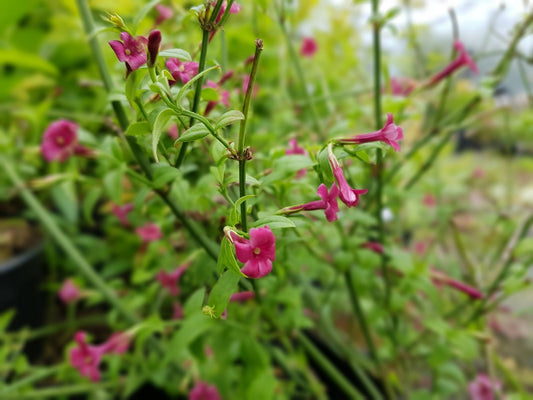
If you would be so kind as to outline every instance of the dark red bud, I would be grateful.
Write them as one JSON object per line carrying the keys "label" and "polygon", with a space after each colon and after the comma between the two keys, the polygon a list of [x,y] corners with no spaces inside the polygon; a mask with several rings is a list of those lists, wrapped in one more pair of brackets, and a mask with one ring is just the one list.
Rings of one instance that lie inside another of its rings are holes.
{"label": "dark red bud", "polygon": [[161,41],[162,39],[160,30],[156,30],[151,32],[148,38],[148,58],[147,63],[149,67],[154,67],[159,51]]}

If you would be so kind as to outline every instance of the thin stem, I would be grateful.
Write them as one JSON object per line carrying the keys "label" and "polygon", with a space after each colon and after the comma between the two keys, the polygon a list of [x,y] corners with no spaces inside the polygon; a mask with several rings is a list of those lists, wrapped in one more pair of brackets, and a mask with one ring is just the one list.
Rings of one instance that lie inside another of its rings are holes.
{"label": "thin stem", "polygon": [[111,388],[116,386],[118,382],[112,381],[108,382],[98,383],[94,382],[52,387],[34,390],[31,392],[20,394],[11,394],[9,399],[13,400],[32,399],[40,399],[51,398],[56,399],[65,396],[88,393],[103,389]]}
{"label": "thin stem", "polygon": [[[244,117],[241,121],[238,139],[238,145],[237,152],[239,159],[239,193],[240,197],[244,197],[246,194],[246,164],[247,156],[245,152],[246,127],[248,119],[248,115],[251,99],[253,96],[253,90],[256,78],[258,63],[259,65],[259,59],[263,49],[263,41],[260,39],[256,39],[255,44],[255,53],[247,89],[246,90],[242,112],[243,112]],[[243,231],[247,231],[246,201],[243,201],[240,206],[241,214],[241,227]]]}

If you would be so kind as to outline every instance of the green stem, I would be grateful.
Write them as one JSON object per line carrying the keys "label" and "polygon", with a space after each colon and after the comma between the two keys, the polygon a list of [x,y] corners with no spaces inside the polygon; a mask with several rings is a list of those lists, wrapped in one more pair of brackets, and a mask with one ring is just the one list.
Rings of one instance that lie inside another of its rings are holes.
{"label": "green stem", "polygon": [[129,323],[137,323],[139,320],[137,316],[127,308],[123,304],[113,291],[87,261],[71,240],[58,226],[49,213],[40,202],[26,186],[9,162],[2,156],[0,156],[0,164],[11,180],[28,206],[33,210],[40,222],[60,247],[72,260],[76,265],[80,271],[94,287],[98,289],[103,296]]}
{"label": "green stem", "polygon": [[111,388],[116,386],[118,382],[112,381],[111,382],[93,383],[95,382],[70,385],[50,387],[42,389],[37,389],[27,393],[21,394],[11,394],[9,399],[13,400],[32,399],[42,399],[51,398],[56,399],[65,396],[94,392],[98,390]]}
{"label": "green stem", "polygon": [[[260,39],[256,39],[255,44],[255,53],[247,89],[246,91],[242,110],[244,117],[241,121],[238,139],[238,145],[237,152],[239,159],[239,193],[240,197],[244,197],[246,194],[246,162],[247,156],[245,153],[246,128],[248,119],[248,114],[252,96],[253,98],[253,90],[256,78],[259,59],[263,49],[263,41]],[[241,227],[243,231],[247,231],[246,201],[243,201],[240,206],[241,214]]]}
{"label": "green stem", "polygon": [[303,333],[299,333],[297,337],[299,342],[308,354],[320,367],[346,394],[350,396],[349,399],[357,399],[364,400],[363,396],[339,371],[320,351]]}
{"label": "green stem", "polygon": [[[0,398],[7,398],[12,399],[19,398],[18,396],[12,393],[13,392],[20,388],[31,385],[44,379],[54,375],[60,371],[64,367],[61,365],[56,365],[56,366],[45,368],[40,368],[34,371],[29,375],[15,382],[11,383],[0,391]],[[3,396],[9,393],[11,393],[8,397]]]}

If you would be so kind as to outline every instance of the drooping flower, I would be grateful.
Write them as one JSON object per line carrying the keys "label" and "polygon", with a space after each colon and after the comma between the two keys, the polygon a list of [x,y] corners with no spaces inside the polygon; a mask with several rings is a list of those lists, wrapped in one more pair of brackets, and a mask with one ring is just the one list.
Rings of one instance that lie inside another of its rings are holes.
{"label": "drooping flower", "polygon": [[218,392],[217,388],[213,385],[209,385],[203,381],[199,381],[189,393],[189,400],[221,400],[220,394]]}
{"label": "drooping flower", "polygon": [[73,154],[87,155],[91,153],[91,151],[83,146],[78,144],[77,132],[78,130],[78,125],[70,120],[61,119],[51,123],[44,132],[41,145],[41,152],[46,161],[50,162],[55,160],[60,162],[64,162]]}
{"label": "drooping flower", "polygon": [[252,228],[249,233],[250,239],[246,239],[240,236],[233,231],[229,230],[230,238],[235,247],[237,259],[245,264],[241,270],[248,278],[260,278],[265,276],[271,272],[272,268],[272,263],[275,259],[275,242],[276,238],[268,226],[261,228]]}
{"label": "drooping flower", "polygon": [[458,40],[454,41],[454,46],[458,53],[457,57],[441,71],[433,76],[429,81],[428,85],[430,86],[435,84],[450,75],[458,69],[463,66],[467,66],[476,74],[480,73],[475,63],[466,50],[462,42]]}
{"label": "drooping flower", "polygon": [[345,178],[344,173],[335,156],[332,149],[332,145],[331,142],[328,146],[328,160],[339,189],[339,197],[348,207],[352,207],[356,206],[359,202],[360,195],[365,194],[369,191],[366,189],[355,189],[351,188]]}
{"label": "drooping flower", "polygon": [[101,345],[101,346],[105,354],[106,353],[122,354],[129,349],[131,338],[129,334],[125,332],[115,332],[110,336],[106,342]]}
{"label": "drooping flower", "polygon": [[155,7],[157,14],[155,25],[158,25],[167,20],[173,17],[173,9],[169,7],[165,6],[161,4],[157,4]]}
{"label": "drooping flower", "polygon": [[278,212],[284,214],[290,214],[302,211],[325,210],[326,219],[330,222],[337,220],[337,214],[339,210],[337,199],[339,192],[337,185],[333,183],[328,193],[328,190],[325,184],[318,185],[317,193],[321,198],[321,200],[317,200],[304,204],[284,208]]}
{"label": "drooping flower", "polygon": [[497,379],[494,383],[486,374],[481,373],[476,376],[476,379],[469,384],[468,388],[471,400],[492,400],[496,399],[496,393],[501,391],[501,383]]}
{"label": "drooping flower", "polygon": [[135,71],[147,62],[147,54],[146,52],[147,40],[144,36],[133,37],[127,32],[121,32],[120,37],[122,41],[116,40],[109,41],[109,44],[115,53],[120,62],[125,62],[128,71]]}
{"label": "drooping flower", "polygon": [[381,141],[393,147],[395,151],[400,151],[400,146],[398,141],[404,139],[402,128],[393,123],[393,116],[389,113],[387,116],[387,121],[383,128],[378,131],[366,134],[360,134],[350,138],[346,138],[338,140],[339,143],[346,144],[360,144],[370,142]]}
{"label": "drooping flower", "polygon": [[101,346],[92,345],[86,344],[86,333],[79,331],[75,334],[74,339],[78,345],[70,350],[70,364],[79,371],[82,376],[90,378],[94,382],[100,381],[100,374],[99,367],[101,359],[105,352]]}
{"label": "drooping flower", "polygon": [[73,302],[79,299],[81,294],[79,287],[74,283],[72,279],[68,279],[64,281],[62,286],[58,292],[58,296],[64,304],[68,304]]}
{"label": "drooping flower", "polygon": [[315,39],[311,37],[304,37],[302,40],[300,51],[300,55],[307,57],[312,57],[317,52],[318,48],[318,47],[317,43]]}
{"label": "drooping flower", "polygon": [[481,299],[485,296],[477,289],[463,282],[461,282],[450,277],[443,272],[435,268],[431,268],[430,275],[434,283],[438,285],[440,284],[444,284],[450,287],[452,287],[464,293],[470,297],[474,299]]}
{"label": "drooping flower", "polygon": [[133,203],[128,203],[121,206],[120,206],[116,204],[113,205],[112,210],[113,214],[118,218],[123,226],[126,227],[130,226],[130,222],[127,218],[128,214],[134,209],[134,207]]}
{"label": "drooping flower", "polygon": [[166,61],[166,65],[170,72],[174,80],[169,82],[170,85],[175,84],[179,80],[183,84],[185,84],[191,80],[191,78],[198,74],[198,69],[199,65],[197,62],[189,61],[183,62],[177,58],[171,58]]}
{"label": "drooping flower", "polygon": [[162,39],[160,30],[154,30],[149,34],[147,48],[148,46],[148,52],[147,63],[149,67],[153,67],[155,64],[158,55],[161,42]]}
{"label": "drooping flower", "polygon": [[402,77],[390,77],[390,83],[391,91],[394,96],[406,97],[415,89],[417,84],[416,81],[410,78]]}
{"label": "drooping flower", "polygon": [[178,283],[181,277],[185,272],[189,265],[188,263],[178,267],[174,270],[168,273],[162,270],[157,273],[156,278],[161,284],[164,287],[169,291],[171,295],[175,296],[179,294],[180,290],[179,291]]}
{"label": "drooping flower", "polygon": [[[306,155],[308,154],[306,150],[300,146],[298,144],[296,139],[292,137],[289,141],[289,147],[286,149],[285,154],[288,155]],[[296,174],[296,178],[301,178],[306,175],[307,171],[305,168],[301,168],[303,169],[298,170]]]}
{"label": "drooping flower", "polygon": [[144,243],[146,243],[157,240],[163,237],[162,232],[158,225],[149,222],[141,227],[136,228],[135,233],[141,238]]}

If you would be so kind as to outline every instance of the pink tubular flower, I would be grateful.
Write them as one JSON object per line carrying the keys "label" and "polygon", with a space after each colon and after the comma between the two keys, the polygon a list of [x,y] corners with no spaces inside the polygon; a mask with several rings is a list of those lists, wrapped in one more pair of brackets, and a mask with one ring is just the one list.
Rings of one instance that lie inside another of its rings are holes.
{"label": "pink tubular flower", "polygon": [[230,230],[230,237],[235,246],[236,254],[238,260],[244,263],[244,267],[240,270],[249,278],[260,278],[265,276],[271,272],[272,268],[272,263],[275,259],[275,242],[276,238],[268,226],[261,228],[252,228],[249,233],[250,239],[243,238]]}
{"label": "pink tubular flower", "polygon": [[131,338],[129,334],[125,332],[115,332],[110,336],[106,342],[101,345],[101,347],[105,353],[109,353],[122,354],[129,349],[130,343]]}
{"label": "pink tubular flower", "polygon": [[[289,148],[286,149],[285,154],[288,155],[306,155],[308,154],[306,150],[298,145],[296,139],[293,138],[289,140]],[[296,174],[296,178],[301,178],[306,175],[307,172],[305,168],[299,170]]]}
{"label": "pink tubular flower", "polygon": [[198,63],[190,61],[191,62],[183,62],[176,58],[171,58],[166,61],[166,65],[170,72],[174,80],[174,81],[169,82],[171,85],[176,83],[178,80],[185,84],[190,81],[191,78],[198,74]]}
{"label": "pink tubular flower", "polygon": [[377,141],[381,141],[393,147],[395,151],[400,151],[400,146],[398,141],[404,139],[402,128],[398,126],[393,123],[393,116],[389,113],[387,116],[387,121],[383,128],[378,131],[366,134],[357,135],[351,138],[340,139],[338,143],[347,144],[360,144],[364,143]]}
{"label": "pink tubular flower", "polygon": [[303,37],[302,42],[300,50],[300,54],[303,56],[308,57],[312,57],[317,52],[318,48],[318,47],[317,43],[314,38],[310,37]]}
{"label": "pink tubular flower", "polygon": [[207,383],[200,381],[194,387],[189,393],[189,400],[222,400],[215,385],[208,385]]}
{"label": "pink tubular flower", "polygon": [[118,218],[123,226],[126,227],[130,226],[130,222],[128,221],[127,216],[134,208],[134,206],[132,203],[128,203],[121,206],[120,206],[116,204],[113,205],[112,210],[113,214]]}
{"label": "pink tubular flower", "polygon": [[78,125],[72,121],[61,119],[50,124],[44,132],[41,145],[41,152],[46,161],[50,162],[56,160],[60,162],[66,161],[71,155],[75,154],[88,155],[91,151],[78,144],[77,133]]}
{"label": "pink tubular flower", "polygon": [[254,298],[256,294],[252,291],[242,291],[244,292],[239,292],[232,294],[230,298],[230,302],[245,302]]}
{"label": "pink tubular flower", "polygon": [[383,245],[381,243],[373,241],[368,241],[362,245],[362,247],[370,250],[378,254],[382,254],[384,251]]}
{"label": "pink tubular flower", "polygon": [[175,296],[179,294],[180,290],[179,291],[178,283],[181,277],[185,272],[189,265],[190,264],[185,264],[180,266],[174,270],[168,273],[165,271],[159,271],[156,276],[156,278],[161,284],[164,287],[169,291],[171,295]]}
{"label": "pink tubular flower", "polygon": [[149,34],[147,48],[148,46],[148,52],[147,63],[149,67],[153,67],[155,64],[158,55],[161,42],[162,38],[160,30],[154,30]]}
{"label": "pink tubular flower", "polygon": [[359,196],[368,192],[368,189],[355,189],[351,188],[347,182],[342,169],[339,164],[333,152],[331,143],[328,147],[328,159],[334,176],[337,182],[340,192],[339,197],[348,207],[352,207],[356,206],[359,202]]}
{"label": "pink tubular flower", "polygon": [[417,84],[414,80],[409,78],[403,77],[390,77],[390,83],[391,91],[394,96],[407,97],[415,88]]}
{"label": "pink tubular flower", "polygon": [[135,231],[140,238],[141,238],[144,243],[146,243],[157,240],[163,237],[162,231],[157,224],[151,223],[146,223],[143,227],[138,227]]}
{"label": "pink tubular flower", "polygon": [[167,132],[167,133],[171,138],[175,140],[179,138],[179,130],[177,125],[172,125]]}
{"label": "pink tubular flower", "polygon": [[[222,18],[227,8],[227,1],[224,1],[222,5],[215,21],[218,24]],[[236,14],[240,12],[242,8],[241,5],[237,4],[238,3],[234,1],[231,6],[229,12],[229,13],[234,14]]]}
{"label": "pink tubular flower", "polygon": [[105,352],[101,346],[90,345],[86,343],[86,336],[84,332],[80,331],[75,334],[74,339],[77,343],[77,347],[70,349],[70,364],[79,371],[82,376],[90,378],[94,382],[100,381],[100,374],[99,367],[102,357]]}
{"label": "pink tubular flower", "polygon": [[125,62],[128,71],[135,71],[148,61],[147,60],[146,47],[148,42],[146,38],[141,36],[134,38],[127,32],[121,32],[120,37],[122,41],[116,40],[109,41],[109,45],[111,46],[120,62]]}
{"label": "pink tubular flower", "polygon": [[495,392],[501,392],[501,383],[498,381],[492,382],[488,376],[484,374],[478,374],[475,380],[470,383],[468,387],[469,392],[471,400],[492,400],[496,399]]}
{"label": "pink tubular flower", "polygon": [[435,84],[450,75],[458,69],[465,65],[469,67],[477,75],[479,71],[476,65],[470,56],[467,52],[462,42],[458,40],[454,41],[454,46],[458,53],[457,57],[447,66],[441,71],[433,76],[429,81],[428,85],[430,86]]}
{"label": "pink tubular flower", "polygon": [[448,286],[452,287],[464,293],[470,297],[474,299],[481,299],[485,296],[477,289],[473,287],[462,282],[456,280],[448,276],[443,272],[436,269],[437,268],[432,268],[430,275],[432,279],[435,284],[444,284]]}
{"label": "pink tubular flower", "polygon": [[68,279],[64,281],[64,282],[61,288],[58,292],[58,296],[64,304],[68,304],[74,302],[80,298],[80,290],[78,286],[74,283],[72,279]]}
{"label": "pink tubular flower", "polygon": [[174,14],[172,8],[168,7],[165,6],[161,4],[157,4],[155,7],[157,14],[155,25],[158,25],[167,20],[171,18],[172,18],[173,14]]}
{"label": "pink tubular flower", "polygon": [[337,220],[337,214],[339,210],[338,206],[337,197],[339,193],[338,187],[333,183],[329,192],[325,183],[318,186],[317,193],[321,198],[321,200],[316,200],[308,203],[284,208],[277,213],[283,214],[291,214],[302,211],[325,210],[326,219],[330,222]]}

